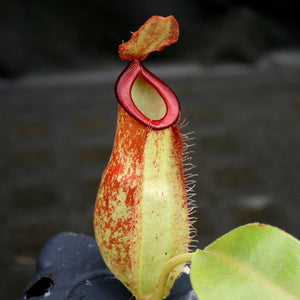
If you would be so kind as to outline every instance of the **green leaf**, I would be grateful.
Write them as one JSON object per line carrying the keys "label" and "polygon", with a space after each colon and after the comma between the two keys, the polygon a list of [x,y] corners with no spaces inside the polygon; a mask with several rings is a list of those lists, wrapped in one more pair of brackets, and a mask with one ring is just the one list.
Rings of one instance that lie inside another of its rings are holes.
{"label": "green leaf", "polygon": [[295,238],[283,231],[273,226],[255,223],[239,227],[230,232],[218,239],[203,250],[197,250],[192,262],[191,271],[191,279],[193,287],[199,299],[209,300],[214,299],[222,300],[228,299],[232,300],[237,299],[248,300],[267,300],[300,299],[300,242]]}

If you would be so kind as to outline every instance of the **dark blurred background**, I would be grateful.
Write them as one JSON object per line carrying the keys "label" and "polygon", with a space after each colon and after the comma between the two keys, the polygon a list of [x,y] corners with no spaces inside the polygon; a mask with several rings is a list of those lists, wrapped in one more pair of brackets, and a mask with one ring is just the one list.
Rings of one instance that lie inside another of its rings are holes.
{"label": "dark blurred background", "polygon": [[35,270],[35,259],[41,247],[52,235],[66,230],[93,235],[92,219],[94,203],[98,185],[113,145],[117,105],[113,90],[115,80],[126,64],[118,59],[117,46],[130,38],[130,32],[136,30],[152,15],[174,15],[179,22],[181,33],[178,43],[159,53],[152,53],[144,64],[174,90],[181,102],[183,115],[190,123],[183,132],[194,131],[193,161],[198,175],[196,187],[198,246],[202,248],[219,236],[239,225],[256,221],[273,224],[300,238],[300,209],[299,205],[300,155],[299,127],[300,113],[300,59],[299,14],[300,2],[295,0],[261,1],[232,0],[112,1],[97,0],[75,1],[59,0],[45,1],[0,0],[0,94],[1,142],[1,210],[0,214],[1,242],[0,296],[6,299],[16,299]]}
{"label": "dark blurred background", "polygon": [[180,0],[166,1],[156,0],[146,1],[130,0],[126,1],[104,0],[69,1],[65,0],[40,1],[0,0],[0,32],[1,36],[0,59],[0,74],[4,77],[11,77],[39,71],[64,70],[83,68],[97,68],[117,59],[117,45],[130,37],[130,31],[135,31],[151,16],[155,14],[165,16],[174,14],[180,24],[181,34],[178,44],[158,55],[152,55],[152,59],[157,58],[172,61],[177,57],[182,61],[196,61],[207,64],[217,62],[229,61],[252,62],[267,51],[274,49],[288,48],[292,49],[299,46],[299,19],[298,14],[300,6],[299,1],[295,0],[256,1],[238,0],[192,0],[186,1]]}

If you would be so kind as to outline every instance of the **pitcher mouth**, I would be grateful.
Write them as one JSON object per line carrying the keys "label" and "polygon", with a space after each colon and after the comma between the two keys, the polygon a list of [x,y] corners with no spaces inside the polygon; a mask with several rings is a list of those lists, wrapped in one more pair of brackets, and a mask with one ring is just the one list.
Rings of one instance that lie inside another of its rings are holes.
{"label": "pitcher mouth", "polygon": [[[141,61],[137,60],[133,60],[121,74],[118,79],[115,86],[115,91],[116,97],[121,106],[133,117],[141,123],[154,129],[164,129],[173,125],[178,120],[180,112],[180,104],[174,92],[162,81],[142,65]],[[148,90],[148,94],[143,94],[140,98],[138,92]],[[143,88],[139,89],[139,85],[143,85]]]}

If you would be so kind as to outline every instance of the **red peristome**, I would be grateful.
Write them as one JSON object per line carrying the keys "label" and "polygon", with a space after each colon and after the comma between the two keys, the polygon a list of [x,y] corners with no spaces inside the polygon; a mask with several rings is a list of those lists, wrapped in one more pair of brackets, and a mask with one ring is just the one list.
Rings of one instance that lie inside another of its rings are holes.
{"label": "red peristome", "polygon": [[[152,73],[144,67],[139,60],[133,60],[128,66],[122,73],[119,77],[116,83],[115,89],[116,97],[119,102],[127,112],[137,120],[146,126],[150,127],[154,129],[164,129],[173,125],[178,120],[180,112],[180,105],[178,100],[176,96],[172,90],[163,82]],[[156,89],[164,101],[167,107],[167,111],[165,115],[162,119],[158,120],[151,120],[148,118],[137,108],[132,99],[131,92],[132,87],[136,79],[139,75]]]}

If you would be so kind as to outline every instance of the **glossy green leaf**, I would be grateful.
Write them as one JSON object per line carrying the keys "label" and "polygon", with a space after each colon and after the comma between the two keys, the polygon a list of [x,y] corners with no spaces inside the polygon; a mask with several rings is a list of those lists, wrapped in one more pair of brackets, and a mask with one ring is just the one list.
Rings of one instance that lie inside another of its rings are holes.
{"label": "glossy green leaf", "polygon": [[192,262],[191,273],[191,279],[193,287],[199,299],[210,300],[214,299],[219,300],[233,299],[252,300],[267,300],[300,299],[300,242],[295,238],[283,231],[273,226],[255,223],[239,227],[218,239],[203,250],[197,250]]}

